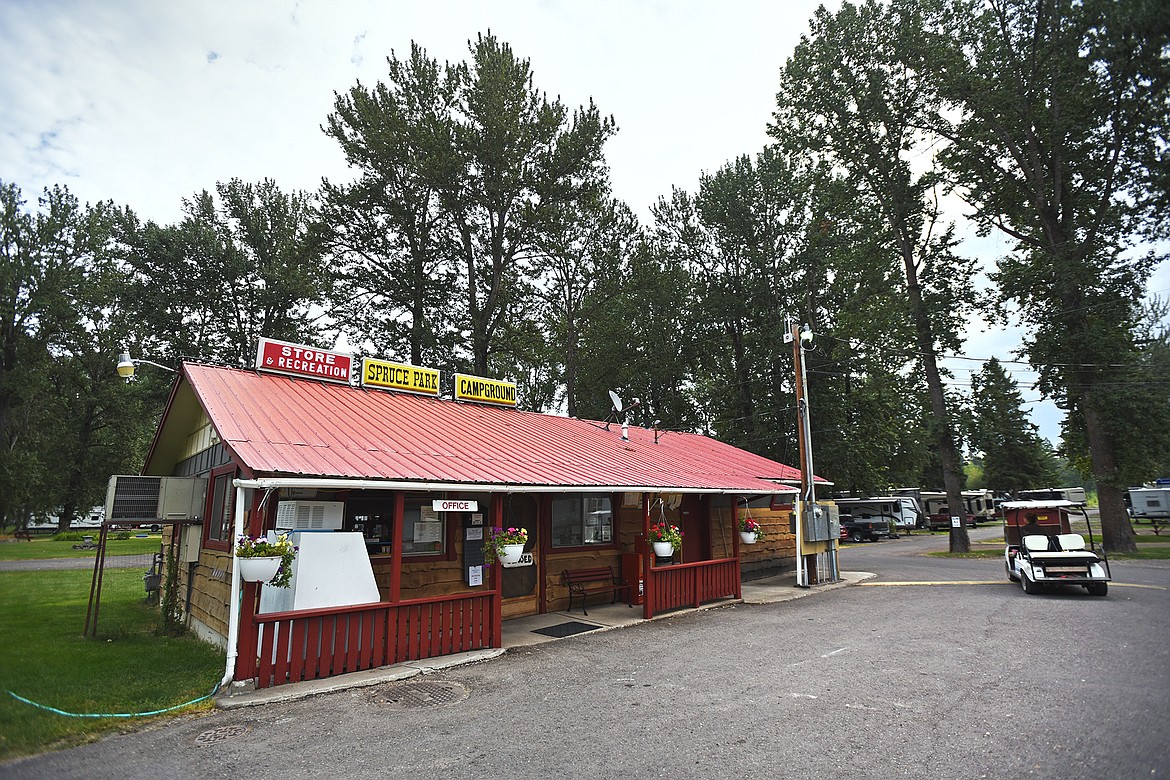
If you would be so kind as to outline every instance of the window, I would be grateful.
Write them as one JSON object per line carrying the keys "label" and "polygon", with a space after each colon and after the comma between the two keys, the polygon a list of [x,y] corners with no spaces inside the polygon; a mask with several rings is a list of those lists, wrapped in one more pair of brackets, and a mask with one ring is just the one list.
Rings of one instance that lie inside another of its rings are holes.
{"label": "window", "polygon": [[211,494],[211,504],[207,517],[207,542],[218,542],[224,544],[230,544],[233,531],[233,522],[232,509],[233,497],[232,481],[235,471],[233,467],[217,474],[213,473],[211,480],[212,487]]}
{"label": "window", "polygon": [[559,496],[552,500],[551,512],[552,518],[552,547],[571,547],[600,544],[611,545],[613,540],[613,526],[611,502],[609,495],[588,495]]}
{"label": "window", "polygon": [[412,500],[409,496],[404,505],[402,529],[402,556],[441,555],[446,553],[447,538],[445,513],[434,512],[429,501]]}

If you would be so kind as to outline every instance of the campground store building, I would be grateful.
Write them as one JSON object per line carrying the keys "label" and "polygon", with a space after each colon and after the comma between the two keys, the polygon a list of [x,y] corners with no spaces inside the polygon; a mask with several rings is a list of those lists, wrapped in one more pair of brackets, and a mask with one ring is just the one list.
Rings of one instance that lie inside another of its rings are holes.
{"label": "campground store building", "polygon": [[[438,371],[365,358],[359,383],[351,383],[350,356],[261,339],[255,370],[182,363],[145,463],[142,475],[190,480],[206,493],[189,518],[166,529],[180,562],[176,586],[185,623],[197,634],[226,648],[232,677],[264,687],[500,645],[502,620],[569,608],[568,572],[610,567],[622,601],[640,606],[646,618],[680,608],[740,596],[740,579],[789,572],[797,561],[798,470],[705,437],[517,410],[514,385],[456,374],[454,399],[440,398]],[[288,589],[242,581],[233,549],[237,536],[288,531],[299,549]],[[521,560],[508,566],[484,562],[483,545],[492,528],[527,528],[527,540]],[[832,579],[833,541],[805,529],[799,547],[811,583]],[[646,536],[659,521],[679,526],[684,538],[671,557],[656,558]],[[754,545],[741,543],[739,519],[758,520],[767,537]]]}

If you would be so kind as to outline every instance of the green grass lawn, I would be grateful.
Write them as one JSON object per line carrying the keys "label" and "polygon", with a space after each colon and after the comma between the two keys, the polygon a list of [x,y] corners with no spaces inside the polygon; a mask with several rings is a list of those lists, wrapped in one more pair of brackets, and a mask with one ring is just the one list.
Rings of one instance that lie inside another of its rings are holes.
{"label": "green grass lawn", "polygon": [[[168,708],[209,694],[224,672],[224,656],[221,650],[191,637],[173,638],[155,635],[159,614],[157,608],[145,604],[141,570],[136,569],[105,570],[98,635],[96,639],[82,639],[92,574],[89,570],[60,571],[0,572],[0,699],[0,760],[76,745],[143,723],[145,718],[75,718],[48,712],[13,698],[8,691],[47,706],[73,713],[138,713]],[[211,707],[209,700],[194,707]]]}
{"label": "green grass lawn", "polygon": [[[0,542],[0,561],[45,559],[52,558],[94,558],[95,550],[74,550],[73,545],[82,543],[78,541],[56,541],[48,536],[43,537],[34,537],[32,541],[21,540]],[[149,554],[159,551],[161,546],[161,534],[151,534],[144,538],[134,537],[123,540],[114,539],[112,534],[107,539],[107,555]],[[98,540],[98,533],[93,533],[94,545]]]}

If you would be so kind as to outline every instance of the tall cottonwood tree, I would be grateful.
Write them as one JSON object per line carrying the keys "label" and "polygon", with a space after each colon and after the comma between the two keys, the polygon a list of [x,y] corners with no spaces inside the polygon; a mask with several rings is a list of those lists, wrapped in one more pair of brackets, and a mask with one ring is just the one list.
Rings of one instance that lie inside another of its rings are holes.
{"label": "tall cottonwood tree", "polygon": [[661,199],[653,210],[655,247],[687,271],[692,289],[689,296],[696,346],[694,392],[703,399],[711,430],[723,440],[775,458],[792,452],[793,384],[791,349],[784,344],[786,315],[801,320],[819,320],[815,292],[824,288],[827,266],[806,253],[815,178],[808,173],[799,157],[785,155],[778,147],[767,147],[755,156],[742,155],[711,174],[703,174],[695,194],[676,188],[670,197]]}
{"label": "tall cottonwood tree", "polygon": [[104,501],[109,475],[121,473],[138,473],[174,375],[147,370],[130,386],[113,369],[129,328],[129,317],[120,300],[125,278],[115,259],[120,248],[108,221],[100,227],[107,237],[107,250],[88,258],[84,281],[77,291],[78,317],[63,333],[48,370],[55,390],[44,402],[51,417],[53,445],[44,456],[55,482],[53,493],[59,508],[59,528],[64,531],[74,519]]}
{"label": "tall cottonwood tree", "polygon": [[458,178],[459,159],[454,138],[459,78],[413,42],[409,58],[388,57],[388,80],[368,89],[359,83],[337,97],[323,130],[340,144],[349,166],[360,172],[353,184],[322,183],[322,216],[328,227],[329,248],[340,265],[334,316],[352,343],[372,346],[377,354],[397,356],[415,365],[451,367],[458,335],[451,302],[466,297],[455,260],[457,244],[450,215],[443,209],[439,190],[442,183]]}
{"label": "tall cottonwood tree", "polygon": [[558,225],[547,231],[537,243],[539,251],[529,273],[540,280],[541,318],[546,339],[542,363],[553,367],[551,373],[563,387],[565,408],[570,417],[578,414],[578,378],[584,337],[592,322],[603,315],[605,305],[612,296],[620,293],[619,281],[629,259],[643,238],[637,218],[623,202],[607,197],[562,208]]}
{"label": "tall cottonwood tree", "polygon": [[984,487],[998,493],[1015,493],[1019,490],[1054,484],[1057,478],[1047,446],[1040,438],[1037,427],[1029,420],[1017,385],[997,359],[993,358],[983,365],[982,369],[972,374],[971,401],[972,422],[970,438],[972,447],[982,453]]}
{"label": "tall cottonwood tree", "polygon": [[285,193],[271,179],[254,184],[235,179],[217,185],[215,196],[206,190],[184,201],[184,219],[178,224],[165,226],[128,219],[125,228],[126,264],[129,275],[128,303],[141,317],[128,345],[137,354],[171,364],[187,356],[242,366],[254,364],[258,339],[264,337],[316,345],[331,344],[320,313],[331,282],[313,212],[313,197],[303,192]]}
{"label": "tall cottonwood tree", "polygon": [[983,232],[1000,231],[1016,243],[1000,262],[996,280],[1005,299],[1015,301],[1031,332],[1026,344],[1028,358],[1040,372],[1040,388],[1067,411],[1064,440],[1084,446],[1097,487],[1105,548],[1114,551],[1134,551],[1135,544],[1123,503],[1124,478],[1118,457],[1119,438],[1108,389],[1138,359],[1133,336],[1143,286],[1158,257],[1134,246],[1166,223],[1155,207],[1163,191],[1154,180],[1165,168],[1170,80],[1170,23],[1163,4],[1146,0],[944,0],[921,4],[930,10],[909,65],[928,72],[942,100],[929,128],[949,143],[940,155],[955,190],[965,198]]}
{"label": "tall cottonwood tree", "polygon": [[144,443],[144,429],[153,419],[136,403],[136,397],[118,393],[121,383],[113,369],[124,324],[116,312],[123,280],[115,265],[116,225],[125,214],[109,203],[83,206],[62,186],[44,190],[34,211],[28,208],[17,186],[0,182],[0,507],[4,524],[21,522],[31,513],[58,514],[61,529],[68,528],[77,513],[100,501],[109,474],[129,467]]}
{"label": "tall cottonwood tree", "polygon": [[[524,262],[539,254],[539,246],[560,223],[557,215],[566,207],[598,197],[609,186],[602,147],[616,129],[612,119],[603,117],[592,103],[570,112],[558,99],[552,100],[534,87],[530,61],[517,57],[509,46],[488,32],[469,43],[470,61],[440,67],[415,46],[409,63],[390,58],[390,83],[368,91],[359,85],[339,100],[326,128],[346,149],[367,180],[377,183],[400,181],[415,198],[403,219],[385,221],[386,232],[424,225],[447,233],[431,242],[418,241],[419,256],[436,265],[450,260],[458,270],[458,304],[446,303],[461,315],[450,327],[468,334],[461,344],[469,368],[479,374],[491,373],[494,364],[515,365],[508,338],[527,341],[531,335],[516,320],[531,302],[532,281]],[[410,284],[426,285],[422,277],[411,277]],[[391,118],[384,122],[375,115],[380,110]],[[350,248],[362,249],[358,235]]]}
{"label": "tall cottonwood tree", "polygon": [[[859,197],[868,200],[881,218],[881,234],[886,250],[879,262],[897,262],[902,268],[901,290],[877,290],[913,324],[914,358],[923,371],[933,417],[933,441],[942,464],[944,485],[950,506],[961,506],[962,475],[954,416],[945,396],[938,354],[956,347],[974,265],[955,255],[952,229],[943,224],[933,190],[934,174],[921,163],[929,141],[919,130],[934,109],[922,75],[904,64],[904,52],[916,29],[913,8],[868,1],[858,5],[846,4],[834,14],[821,7],[813,18],[810,36],[801,41],[782,73],[772,134],[781,142],[807,149],[845,170]],[[950,548],[954,553],[970,550],[966,528],[961,526],[951,530]]]}
{"label": "tall cottonwood tree", "polygon": [[697,305],[689,275],[680,259],[651,232],[635,246],[616,276],[600,278],[586,298],[586,306],[597,311],[583,326],[576,379],[578,416],[606,420],[612,410],[608,390],[616,390],[628,408],[638,398],[639,404],[623,416],[631,423],[650,427],[657,423],[662,430],[697,431],[709,432],[708,419],[694,390],[698,353],[704,346],[696,340]]}

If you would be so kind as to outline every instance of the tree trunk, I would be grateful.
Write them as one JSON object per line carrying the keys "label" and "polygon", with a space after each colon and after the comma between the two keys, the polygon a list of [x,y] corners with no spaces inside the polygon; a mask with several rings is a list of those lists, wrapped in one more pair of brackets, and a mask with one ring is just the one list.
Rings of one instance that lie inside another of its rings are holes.
{"label": "tree trunk", "polygon": [[567,413],[569,417],[577,417],[576,388],[577,350],[577,342],[575,322],[570,318],[566,324],[566,334],[564,376],[566,391]]}
{"label": "tree trunk", "polygon": [[962,497],[961,463],[952,432],[943,386],[938,368],[933,331],[921,294],[914,261],[913,245],[905,244],[902,249],[908,296],[915,328],[916,338],[926,379],[932,414],[935,418],[934,436],[943,472],[944,487],[951,517],[960,517],[959,525],[950,529],[949,549],[951,553],[970,553],[970,541],[965,522],[966,512]]}
{"label": "tree trunk", "polygon": [[1103,546],[1107,552],[1132,553],[1137,552],[1135,536],[1124,505],[1123,488],[1117,484],[1117,470],[1111,442],[1087,392],[1081,395],[1086,436],[1090,452],[1092,470],[1097,489]]}
{"label": "tree trunk", "polygon": [[737,396],[743,434],[741,445],[745,442],[750,443],[754,442],[756,438],[754,415],[754,405],[748,368],[743,341],[742,328],[736,322],[728,322],[725,326],[726,331],[732,342],[734,363],[733,372],[738,385]]}

